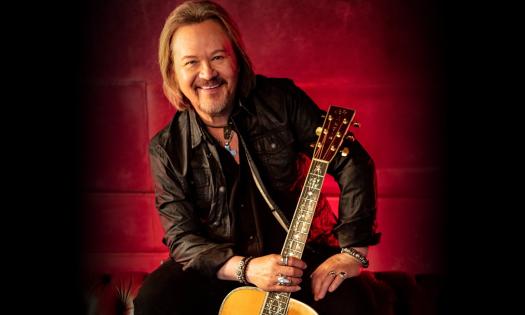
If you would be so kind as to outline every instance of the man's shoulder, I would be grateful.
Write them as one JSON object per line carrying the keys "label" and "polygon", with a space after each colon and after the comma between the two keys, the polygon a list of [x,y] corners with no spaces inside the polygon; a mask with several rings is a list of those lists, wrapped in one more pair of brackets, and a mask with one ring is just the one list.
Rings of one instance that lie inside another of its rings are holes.
{"label": "man's shoulder", "polygon": [[290,100],[294,100],[301,97],[304,93],[294,82],[291,78],[284,78],[268,77],[260,75],[256,75],[256,84],[254,93],[252,95],[254,102],[260,102],[259,106],[266,104],[270,106],[277,106],[281,108],[290,102]]}
{"label": "man's shoulder", "polygon": [[172,141],[174,137],[180,136],[180,133],[176,131],[182,129],[181,125],[185,124],[186,111],[177,111],[170,122],[157,132],[150,140],[149,147],[151,152],[152,150],[156,151],[160,148],[164,148],[167,147],[169,141]]}
{"label": "man's shoulder", "polygon": [[256,77],[256,86],[255,84],[256,89],[261,91],[278,89],[285,90],[296,87],[292,79],[288,78],[276,77],[269,77],[262,75],[258,74]]}

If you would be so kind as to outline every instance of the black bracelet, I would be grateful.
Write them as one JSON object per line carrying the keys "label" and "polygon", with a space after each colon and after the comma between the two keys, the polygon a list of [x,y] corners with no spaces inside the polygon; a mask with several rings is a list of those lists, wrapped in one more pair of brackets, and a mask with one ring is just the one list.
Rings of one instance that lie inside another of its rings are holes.
{"label": "black bracelet", "polygon": [[249,256],[251,257],[243,257],[239,263],[238,268],[237,266],[236,275],[237,279],[240,283],[245,284],[245,285],[249,283],[246,280],[246,268],[249,262],[253,257]]}
{"label": "black bracelet", "polygon": [[369,262],[367,258],[362,254],[353,248],[351,247],[347,247],[349,248],[343,248],[341,249],[341,253],[345,253],[351,256],[359,262],[363,268],[367,268],[369,266]]}

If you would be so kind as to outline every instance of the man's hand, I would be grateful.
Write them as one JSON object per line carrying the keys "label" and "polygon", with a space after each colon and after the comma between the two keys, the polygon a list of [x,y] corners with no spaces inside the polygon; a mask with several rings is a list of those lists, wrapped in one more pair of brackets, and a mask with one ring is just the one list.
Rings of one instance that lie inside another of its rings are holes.
{"label": "man's hand", "polygon": [[312,282],[312,290],[315,300],[317,301],[325,297],[326,293],[335,291],[344,280],[349,277],[353,277],[359,275],[361,266],[360,263],[349,255],[343,253],[339,253],[330,257],[326,260],[311,274]]}
{"label": "man's hand", "polygon": [[[299,259],[294,257],[289,257],[286,265],[284,265],[280,255],[272,254],[252,259],[246,268],[246,277],[247,281],[266,291],[281,292],[295,292],[301,289],[299,285],[302,281],[303,270],[306,269],[306,263]],[[278,285],[277,280],[280,275],[284,276],[292,282],[288,285]]]}

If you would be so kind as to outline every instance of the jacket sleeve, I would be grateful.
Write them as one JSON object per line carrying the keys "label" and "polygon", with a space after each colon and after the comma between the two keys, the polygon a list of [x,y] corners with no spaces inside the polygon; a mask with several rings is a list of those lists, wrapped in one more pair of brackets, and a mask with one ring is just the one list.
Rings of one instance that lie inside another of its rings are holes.
{"label": "jacket sleeve", "polygon": [[[357,140],[352,142],[346,139],[341,147],[348,147],[351,152],[344,158],[338,153],[332,161],[328,169],[328,173],[333,175],[341,190],[338,213],[338,221],[333,231],[342,247],[376,245],[379,241],[380,233],[376,233],[376,186],[375,167],[371,157]],[[322,126],[324,119],[320,116],[325,114],[305,93],[290,81],[290,99],[288,103],[288,116],[299,144],[299,149],[312,157],[313,152],[309,144],[316,143],[315,128]]]}
{"label": "jacket sleeve", "polygon": [[183,270],[192,269],[210,277],[215,277],[218,270],[226,261],[234,255],[232,243],[216,243],[205,237],[203,227],[194,211],[191,200],[186,179],[181,173],[176,171],[165,150],[159,144],[150,143],[150,158],[152,175],[155,187],[155,204],[160,216],[160,220],[164,230],[163,242],[169,249],[171,257],[183,266]]}

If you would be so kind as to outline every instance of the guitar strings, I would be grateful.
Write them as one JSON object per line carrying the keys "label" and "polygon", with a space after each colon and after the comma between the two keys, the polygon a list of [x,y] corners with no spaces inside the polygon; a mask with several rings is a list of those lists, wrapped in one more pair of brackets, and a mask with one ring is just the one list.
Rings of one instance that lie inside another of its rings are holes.
{"label": "guitar strings", "polygon": [[[327,160],[326,158],[330,149],[337,137],[336,136],[337,132],[340,132],[342,136],[341,137],[343,140],[344,138],[343,134],[344,135],[347,133],[341,133],[341,127],[343,127],[343,129],[346,129],[344,124],[341,123],[338,127],[338,129],[336,133],[334,134],[329,146],[328,150],[326,152],[325,159],[323,160]],[[346,126],[347,127],[350,125],[348,124]],[[335,152],[334,155],[338,153],[336,152]],[[338,148],[340,146],[339,144]],[[341,142],[342,144],[342,141]]]}

